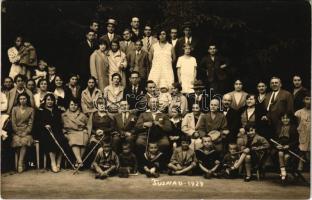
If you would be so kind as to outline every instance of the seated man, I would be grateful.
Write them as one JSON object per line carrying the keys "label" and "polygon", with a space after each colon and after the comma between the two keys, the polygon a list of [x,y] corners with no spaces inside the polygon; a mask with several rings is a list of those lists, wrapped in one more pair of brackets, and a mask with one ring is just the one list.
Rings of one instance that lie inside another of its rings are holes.
{"label": "seated man", "polygon": [[140,77],[139,72],[135,71],[132,71],[129,78],[129,85],[128,83],[124,90],[123,95],[123,100],[125,100],[128,102],[129,106],[130,109],[136,111],[137,107],[139,107],[137,104],[139,101],[141,97],[139,96],[144,96],[145,90],[144,86],[140,81],[141,78]]}
{"label": "seated man", "polygon": [[137,121],[136,126],[137,139],[136,142],[137,148],[136,148],[138,155],[142,155],[146,150],[146,145],[148,142],[148,140],[152,140],[157,141],[160,151],[166,155],[169,150],[168,132],[172,130],[171,124],[169,118],[166,114],[159,112],[159,103],[157,98],[150,98],[148,106],[150,109],[145,112],[141,113]]}
{"label": "seated man", "polygon": [[129,112],[129,105],[127,101],[121,101],[119,110],[120,112],[116,115],[114,116],[115,126],[116,126],[116,130],[119,134],[119,138],[117,143],[114,144],[118,145],[118,148],[116,149],[120,149],[120,140],[123,140],[129,143],[130,143],[131,148],[133,149],[134,145],[135,135],[135,127],[137,119],[136,115],[133,115],[135,114]]}

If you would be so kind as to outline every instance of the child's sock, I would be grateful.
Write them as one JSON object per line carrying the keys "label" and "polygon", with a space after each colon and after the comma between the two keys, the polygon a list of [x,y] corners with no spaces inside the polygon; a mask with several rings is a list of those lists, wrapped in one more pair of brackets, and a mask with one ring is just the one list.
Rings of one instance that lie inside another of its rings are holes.
{"label": "child's sock", "polygon": [[281,176],[284,177],[286,176],[286,168],[284,167],[279,168],[281,169]]}

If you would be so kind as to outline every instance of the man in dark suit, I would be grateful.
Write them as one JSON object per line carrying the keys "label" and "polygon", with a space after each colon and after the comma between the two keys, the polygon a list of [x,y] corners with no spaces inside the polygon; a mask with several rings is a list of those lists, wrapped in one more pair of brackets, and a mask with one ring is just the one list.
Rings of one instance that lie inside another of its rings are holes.
{"label": "man in dark suit", "polygon": [[142,85],[145,85],[147,80],[150,69],[149,56],[147,52],[142,49],[143,45],[143,41],[139,40],[135,42],[135,51],[130,51],[127,56],[127,58],[129,69],[130,72],[135,71],[139,72],[140,77]]}
{"label": "man in dark suit", "polygon": [[131,40],[134,42],[138,40],[141,40],[143,36],[142,30],[141,32],[139,29],[140,25],[140,21],[138,17],[132,17],[130,25],[131,25]]}
{"label": "man in dark suit", "polygon": [[94,31],[90,30],[87,30],[86,34],[86,38],[80,45],[78,56],[79,59],[77,59],[78,63],[77,64],[78,68],[78,72],[80,80],[82,86],[87,84],[87,80],[90,75],[90,57],[91,55],[94,51],[97,48],[95,43],[94,42],[95,35]]}
{"label": "man in dark suit", "polygon": [[267,111],[267,115],[262,117],[262,120],[268,120],[271,122],[272,128],[272,134],[275,134],[276,129],[279,124],[281,116],[286,113],[288,114],[292,114],[294,113],[293,102],[293,97],[291,93],[285,90],[281,89],[282,84],[280,78],[276,77],[272,77],[270,81],[270,86],[272,90],[271,92],[267,94],[264,101],[264,105]]}
{"label": "man in dark suit", "polygon": [[226,139],[227,141],[231,143],[232,142],[236,143],[237,134],[239,130],[240,126],[240,116],[238,111],[234,109],[232,109],[230,105],[231,105],[232,99],[230,95],[229,94],[225,94],[222,99],[222,110],[221,110],[225,116],[227,120],[227,122],[230,122],[226,125],[228,126],[228,130],[230,131]]}
{"label": "man in dark suit", "polygon": [[107,33],[99,38],[105,40],[107,44],[109,44],[110,47],[112,41],[115,40],[119,41],[122,40],[121,36],[115,33],[115,29],[117,25],[117,23],[115,19],[108,19],[107,23],[106,21],[107,29]]}
{"label": "man in dark suit", "polygon": [[136,142],[137,151],[138,155],[142,155],[145,151],[146,146],[149,140],[157,141],[160,151],[166,155],[169,151],[169,142],[167,134],[172,130],[171,123],[167,114],[162,113],[159,109],[159,103],[157,98],[151,98],[148,104],[149,110],[140,114],[136,124],[136,132],[138,136]]}
{"label": "man in dark suit", "polygon": [[171,28],[170,31],[170,38],[169,43],[172,44],[172,45],[175,49],[176,44],[178,40],[177,35],[178,37],[178,29],[176,28]]}
{"label": "man in dark suit", "polygon": [[198,104],[200,107],[201,112],[205,112],[204,113],[209,111],[209,101],[210,103],[209,96],[206,94],[205,89],[205,88],[201,80],[195,80],[193,85],[194,93],[187,94],[187,96],[188,110],[192,110],[193,103],[194,104]]}
{"label": "man in dark suit", "polygon": [[198,73],[198,79],[203,80],[205,80],[205,84],[207,88],[213,88],[214,92],[217,93],[222,94],[226,93],[229,87],[231,81],[230,78],[231,73],[230,72],[228,61],[223,57],[219,55],[217,55],[218,50],[216,44],[212,43],[209,46],[208,51],[208,55],[203,58],[200,63]]}
{"label": "man in dark suit", "polygon": [[193,50],[192,51],[191,55],[198,59],[199,57],[199,40],[195,37],[193,36],[192,31],[192,26],[190,22],[185,22],[183,25],[183,33],[184,33],[183,37],[179,38],[175,46],[175,50],[177,58],[183,55],[184,55],[184,46],[186,43],[190,45]]}
{"label": "man in dark suit", "polygon": [[135,127],[137,119],[137,116],[129,111],[129,105],[127,101],[121,101],[120,104],[120,113],[114,116],[115,126],[116,124],[116,130],[119,134],[119,141],[115,144],[118,145],[118,149],[120,150],[120,142],[124,142],[123,141],[130,143],[132,148],[134,147],[135,135]]}
{"label": "man in dark suit", "polygon": [[144,96],[145,92],[144,86],[140,83],[140,77],[139,72],[135,71],[132,71],[129,79],[130,84],[127,85],[124,90],[123,95],[123,99],[127,101],[129,105],[129,108],[130,110],[137,109],[136,106],[140,99],[140,95],[143,96]]}
{"label": "man in dark suit", "polygon": [[90,30],[94,31],[95,35],[95,38],[96,42],[99,38],[98,39],[99,35],[99,22],[97,20],[94,20],[90,21],[90,27],[89,25]]}
{"label": "man in dark suit", "polygon": [[304,103],[303,101],[305,94],[309,91],[304,87],[302,85],[302,80],[300,76],[298,75],[294,75],[293,78],[293,85],[294,87],[292,92],[294,99],[294,112],[304,107]]}

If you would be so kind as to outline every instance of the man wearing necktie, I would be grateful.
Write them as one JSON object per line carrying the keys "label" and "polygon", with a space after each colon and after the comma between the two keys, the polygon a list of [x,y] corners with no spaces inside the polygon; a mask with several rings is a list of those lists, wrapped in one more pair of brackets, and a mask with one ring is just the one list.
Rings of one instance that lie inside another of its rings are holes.
{"label": "man wearing necktie", "polygon": [[100,37],[100,39],[104,40],[108,43],[106,44],[112,44],[110,43],[114,40],[118,40],[119,41],[122,39],[121,36],[115,33],[115,29],[117,25],[117,21],[114,19],[111,18],[107,20],[106,24],[107,26],[106,25],[107,32],[106,34]]}
{"label": "man wearing necktie", "polygon": [[282,84],[280,78],[276,77],[272,77],[270,81],[270,86],[272,90],[272,92],[268,93],[265,98],[264,103],[267,113],[266,115],[262,117],[262,120],[269,120],[271,123],[272,127],[272,131],[271,136],[274,136],[275,132],[276,129],[279,123],[281,116],[286,113],[289,114],[293,114],[294,110],[293,105],[293,97],[291,93],[281,88]]}
{"label": "man wearing necktie", "polygon": [[143,44],[143,48],[142,49],[147,52],[149,53],[151,49],[151,48],[153,45],[154,44],[158,41],[158,39],[152,36],[152,29],[150,25],[145,25],[144,32],[144,36],[142,40]]}
{"label": "man wearing necktie", "polygon": [[118,145],[118,149],[120,150],[120,143],[124,141],[128,142],[131,144],[131,148],[135,147],[134,146],[135,136],[135,126],[137,119],[136,115],[135,115],[129,111],[129,106],[128,102],[124,100],[120,102],[120,112],[116,115],[114,117],[115,122],[116,126],[116,131],[119,133],[118,138],[115,138],[115,144]]}

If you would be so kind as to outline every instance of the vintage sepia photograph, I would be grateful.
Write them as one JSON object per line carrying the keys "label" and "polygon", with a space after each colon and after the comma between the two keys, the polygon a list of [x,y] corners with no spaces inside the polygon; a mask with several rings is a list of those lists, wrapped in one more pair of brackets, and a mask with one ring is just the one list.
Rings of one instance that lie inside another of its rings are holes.
{"label": "vintage sepia photograph", "polygon": [[1,198],[6,199],[310,199],[311,91],[311,1],[305,0],[291,1],[203,0],[139,0],[128,1],[116,0],[54,0],[1,0],[1,89],[0,93],[1,187]]}

